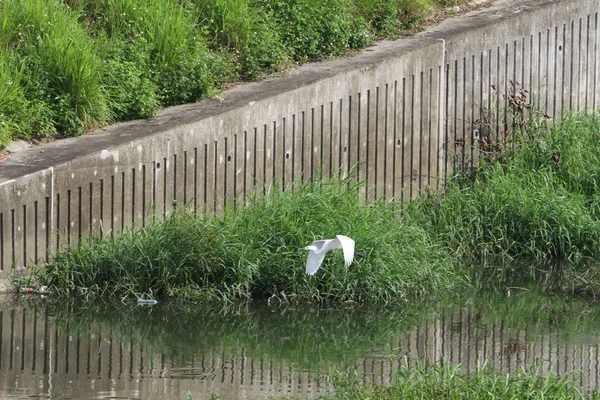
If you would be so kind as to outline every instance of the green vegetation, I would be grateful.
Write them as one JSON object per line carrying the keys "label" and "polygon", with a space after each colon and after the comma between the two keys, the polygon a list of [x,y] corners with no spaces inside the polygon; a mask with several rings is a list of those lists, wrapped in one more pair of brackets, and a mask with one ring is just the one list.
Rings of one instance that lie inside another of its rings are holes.
{"label": "green vegetation", "polygon": [[428,13],[453,4],[455,0],[282,0],[2,0],[0,4],[0,148],[10,140],[20,138],[38,140],[48,136],[77,135],[89,129],[120,120],[152,117],[160,107],[196,101],[208,97],[225,84],[242,80],[255,80],[286,67],[290,64],[323,59],[367,46],[376,38],[395,35],[415,28]]}
{"label": "green vegetation", "polygon": [[[498,144],[497,149],[481,161],[476,171],[455,177],[443,194],[425,196],[411,204],[404,215],[418,225],[424,228],[450,251],[462,259],[476,263],[475,274],[533,276],[543,280],[549,289],[595,295],[600,284],[600,271],[597,260],[600,255],[600,226],[598,205],[600,182],[600,117],[583,115],[570,115],[555,125],[549,126],[539,121],[531,121],[505,143]],[[492,268],[481,267],[482,260],[496,265]]]}
{"label": "green vegetation", "polygon": [[[372,399],[376,400],[397,399],[532,399],[585,399],[584,395],[576,388],[572,381],[574,373],[567,374],[560,377],[548,375],[542,372],[540,367],[529,370],[522,370],[514,374],[502,374],[487,365],[480,365],[476,372],[468,374],[463,373],[460,366],[455,366],[448,363],[436,364],[428,362],[414,364],[405,368],[399,372],[391,386],[364,386],[358,378],[349,373],[338,376],[334,381],[335,395],[323,399]],[[598,398],[597,392],[591,398]]]}
{"label": "green vegetation", "polygon": [[[56,295],[80,292],[111,297],[142,296],[185,298],[196,301],[215,300],[226,303],[243,299],[262,298],[283,302],[320,301],[368,303],[393,303],[417,295],[458,288],[489,278],[540,278],[553,290],[595,294],[600,283],[600,275],[596,260],[600,252],[599,192],[600,174],[599,117],[570,116],[553,128],[531,127],[515,137],[510,146],[511,150],[482,161],[477,171],[453,179],[443,194],[425,195],[403,208],[394,203],[359,200],[360,185],[349,186],[346,181],[318,182],[313,185],[297,185],[296,190],[283,192],[275,186],[263,199],[249,199],[250,207],[226,211],[222,217],[195,216],[183,211],[172,215],[164,221],[154,221],[138,232],[128,231],[106,240],[93,239],[76,248],[64,248],[53,261],[34,276],[35,284],[48,286]],[[341,232],[355,239],[358,251],[366,253],[366,258],[356,260],[348,269],[343,264],[341,252],[330,253],[318,275],[309,278],[304,272],[306,253],[297,249],[317,238],[333,237]]]}
{"label": "green vegetation", "polygon": [[45,300],[34,304],[41,314],[48,311],[54,325],[62,335],[77,332],[78,337],[85,339],[102,331],[123,342],[136,342],[153,351],[169,355],[185,355],[191,359],[198,349],[221,348],[228,354],[235,354],[242,348],[248,356],[258,359],[266,356],[304,369],[309,368],[326,370],[334,364],[352,362],[375,345],[387,346],[395,340],[400,332],[408,332],[416,327],[427,324],[433,308],[431,303],[416,302],[410,307],[387,308],[357,308],[341,306],[325,307],[318,305],[296,305],[292,307],[271,307],[263,302],[253,302],[222,308],[208,308],[204,305],[176,302],[162,302],[152,307],[135,306],[135,301],[124,303],[115,303],[68,301],[64,299],[54,302]]}
{"label": "green vegetation", "polygon": [[456,178],[443,194],[418,201],[412,204],[408,214],[412,217],[417,218],[449,248],[463,257],[479,259],[494,256],[508,260],[519,257],[542,259],[569,259],[596,258],[600,253],[600,225],[599,219],[600,181],[600,118],[592,116],[568,116],[554,127],[530,126],[514,138],[505,154],[496,154],[481,162],[476,172]]}
{"label": "green vegetation", "polygon": [[[395,218],[393,205],[381,202],[364,204],[358,200],[359,185],[350,187],[344,182],[301,186],[295,191],[272,190],[264,200],[257,200],[247,209],[230,210],[222,217],[202,217],[183,212],[174,214],[164,221],[154,221],[140,232],[129,231],[107,240],[92,239],[79,248],[66,248],[56,256],[52,262],[37,273],[38,283],[49,286],[51,291],[58,294],[72,293],[83,288],[89,293],[117,297],[133,296],[176,297],[197,300],[217,299],[224,302],[248,298],[265,297],[273,301],[332,300],[338,302],[395,302],[411,296],[461,285],[450,255],[438,244],[434,243],[423,229],[407,220]],[[349,268],[345,268],[341,252],[329,253],[317,277],[305,275],[306,252],[298,249],[318,238],[333,237],[341,231],[358,242],[357,250],[366,253],[365,259],[357,259]]]}

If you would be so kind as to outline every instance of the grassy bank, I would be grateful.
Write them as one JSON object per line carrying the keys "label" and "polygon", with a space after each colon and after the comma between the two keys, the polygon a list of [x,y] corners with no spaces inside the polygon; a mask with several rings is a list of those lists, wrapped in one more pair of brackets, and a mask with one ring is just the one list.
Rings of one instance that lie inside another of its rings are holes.
{"label": "grassy bank", "polygon": [[[381,202],[365,204],[358,200],[359,185],[349,187],[345,182],[334,182],[330,184],[306,185],[293,192],[273,189],[264,200],[255,201],[250,208],[227,212],[223,217],[200,217],[184,212],[175,214],[163,221],[155,221],[139,232],[128,231],[111,239],[87,241],[81,248],[67,248],[37,274],[37,280],[57,294],[68,294],[83,290],[89,294],[117,297],[134,296],[175,297],[201,301],[211,299],[226,302],[259,297],[277,301],[294,301],[379,302],[386,303],[403,300],[408,297],[461,285],[461,278],[456,272],[452,255],[432,241],[426,231],[417,225],[396,217],[393,205]],[[341,252],[329,253],[317,277],[305,275],[306,251],[298,249],[319,238],[329,238],[342,233],[356,239],[357,251],[365,253],[365,259],[357,258],[349,268],[345,268]]]}
{"label": "grassy bank", "polygon": [[[35,276],[36,284],[49,286],[55,294],[82,292],[111,297],[141,296],[185,298],[198,301],[211,299],[224,302],[261,297],[276,301],[321,301],[383,303],[402,301],[412,296],[462,287],[476,280],[510,276],[542,278],[549,288],[564,291],[595,294],[600,283],[597,260],[600,253],[599,193],[600,181],[600,118],[574,115],[551,129],[538,126],[527,130],[510,144],[511,152],[482,162],[477,171],[451,181],[443,194],[423,196],[406,207],[387,202],[366,202],[359,200],[360,185],[350,186],[344,181],[298,186],[298,190],[282,192],[276,186],[262,199],[249,199],[249,208],[228,211],[221,217],[199,217],[185,212],[175,214],[163,221],[154,221],[138,232],[129,231],[107,240],[92,239],[79,248],[64,248],[51,263]],[[318,238],[329,238],[342,233],[356,239],[357,250],[367,256],[344,268],[341,252],[330,252],[321,271],[313,278],[304,274],[306,252],[297,250]]]}
{"label": "grassy bank", "polygon": [[477,171],[456,177],[443,194],[422,199],[412,204],[408,214],[418,219],[449,248],[463,257],[477,259],[493,256],[509,260],[521,257],[540,259],[569,259],[596,258],[600,253],[600,190],[600,118],[581,115],[568,117],[553,127],[533,124],[505,145],[506,149],[490,156],[481,162]]}
{"label": "grassy bank", "polygon": [[[456,176],[443,194],[424,196],[408,207],[405,217],[422,227],[459,258],[475,263],[478,276],[497,275],[533,276],[544,281],[548,287],[556,290],[596,295],[600,282],[600,269],[597,261],[600,255],[600,190],[600,120],[599,116],[571,115],[553,126],[535,121],[484,158],[476,171]],[[484,261],[495,266],[490,268],[483,267]]]}
{"label": "grassy bank", "polygon": [[195,101],[208,97],[225,84],[242,80],[255,80],[294,64],[345,54],[349,51],[366,47],[376,38],[391,37],[415,29],[426,16],[445,10],[459,0],[298,0],[294,1],[248,0],[5,0],[0,3],[0,148],[12,139],[41,139],[48,136],[80,134],[86,130],[120,120],[151,117],[161,107]]}

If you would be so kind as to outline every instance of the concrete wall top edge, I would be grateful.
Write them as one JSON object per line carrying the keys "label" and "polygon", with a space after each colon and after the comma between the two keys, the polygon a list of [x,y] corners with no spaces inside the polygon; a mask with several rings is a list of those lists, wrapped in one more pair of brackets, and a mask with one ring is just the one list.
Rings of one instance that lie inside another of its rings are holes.
{"label": "concrete wall top edge", "polygon": [[[304,65],[284,78],[271,78],[261,82],[249,84],[224,92],[221,99],[206,100],[199,103],[176,106],[161,111],[157,117],[153,119],[120,123],[92,132],[81,137],[62,140],[14,153],[12,158],[0,165],[0,184],[24,176],[69,163],[75,159],[127,144],[133,141],[155,135],[179,130],[205,119],[234,110],[246,107],[252,102],[260,102],[281,94],[297,90],[344,73],[374,66],[429,46],[440,46],[440,38],[448,41],[469,31],[478,29],[500,21],[558,3],[552,0],[499,0],[490,7],[482,9],[444,21],[439,25],[415,36],[394,41],[383,41],[367,49],[355,57],[337,59],[325,62]],[[568,0],[559,1],[568,4]]]}

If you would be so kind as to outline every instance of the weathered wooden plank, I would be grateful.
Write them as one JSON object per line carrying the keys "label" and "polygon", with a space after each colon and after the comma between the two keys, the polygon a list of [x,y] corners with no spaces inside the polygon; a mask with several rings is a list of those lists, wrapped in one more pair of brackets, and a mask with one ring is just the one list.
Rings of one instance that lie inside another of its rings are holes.
{"label": "weathered wooden plank", "polygon": [[115,173],[111,185],[111,191],[112,195],[111,199],[112,205],[112,229],[113,235],[115,235],[122,231],[125,225],[126,214],[125,205],[126,205],[124,196],[125,194],[125,186],[128,181],[128,177],[126,175],[125,167],[119,168],[115,167]]}
{"label": "weathered wooden plank", "polygon": [[245,132],[234,134],[232,146],[233,147],[232,173],[232,195],[234,208],[244,204],[245,196],[244,188],[245,170],[245,161],[246,157],[245,150]]}
{"label": "weathered wooden plank", "polygon": [[420,71],[420,99],[421,119],[420,117],[419,138],[420,143],[419,154],[419,185],[418,192],[419,194],[429,187],[431,179],[431,139],[433,135],[431,128],[432,124],[431,103],[433,99],[432,92],[432,69],[428,69]]}
{"label": "weathered wooden plank", "polygon": [[228,183],[227,176],[228,178],[228,164],[229,142],[228,137],[221,137],[221,139],[215,142],[215,163],[214,168],[215,168],[214,197],[215,207],[214,211],[219,214],[221,214],[225,207],[227,199]]}
{"label": "weathered wooden plank", "polygon": [[374,173],[375,181],[375,190],[373,194],[373,199],[380,199],[385,197],[386,191],[386,162],[387,150],[386,146],[387,132],[387,93],[388,84],[386,83],[377,87],[375,101],[376,99],[375,112],[375,153],[375,169]]}
{"label": "weathered wooden plank", "polygon": [[255,181],[254,186],[255,193],[258,195],[264,195],[266,188],[266,176],[267,172],[266,169],[267,137],[267,125],[265,124],[256,129],[255,144],[255,173],[254,177]]}

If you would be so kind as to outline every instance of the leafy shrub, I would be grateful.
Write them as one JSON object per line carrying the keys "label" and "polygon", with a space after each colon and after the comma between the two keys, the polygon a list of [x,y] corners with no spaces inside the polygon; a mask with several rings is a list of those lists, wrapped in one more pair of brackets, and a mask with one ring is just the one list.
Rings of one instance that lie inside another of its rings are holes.
{"label": "leafy shrub", "polygon": [[148,75],[148,48],[141,43],[136,46],[132,46],[118,38],[109,39],[105,38],[101,47],[105,69],[105,83],[113,112],[116,120],[127,120],[139,118],[148,118],[154,116],[160,104],[157,93],[157,85]]}
{"label": "leafy shrub", "polygon": [[363,16],[373,30],[382,36],[390,36],[395,35],[404,30],[410,29],[414,28],[416,23],[420,20],[428,9],[427,2],[415,0],[356,0],[357,9],[359,14]]}
{"label": "leafy shrub", "polygon": [[262,4],[268,11],[272,11],[283,41],[290,54],[295,61],[302,62],[321,59],[331,55],[336,56],[342,55],[346,50],[368,42],[368,36],[364,28],[363,20],[352,13],[353,3],[348,0],[326,0],[319,2],[308,0],[285,1],[265,0]]}

